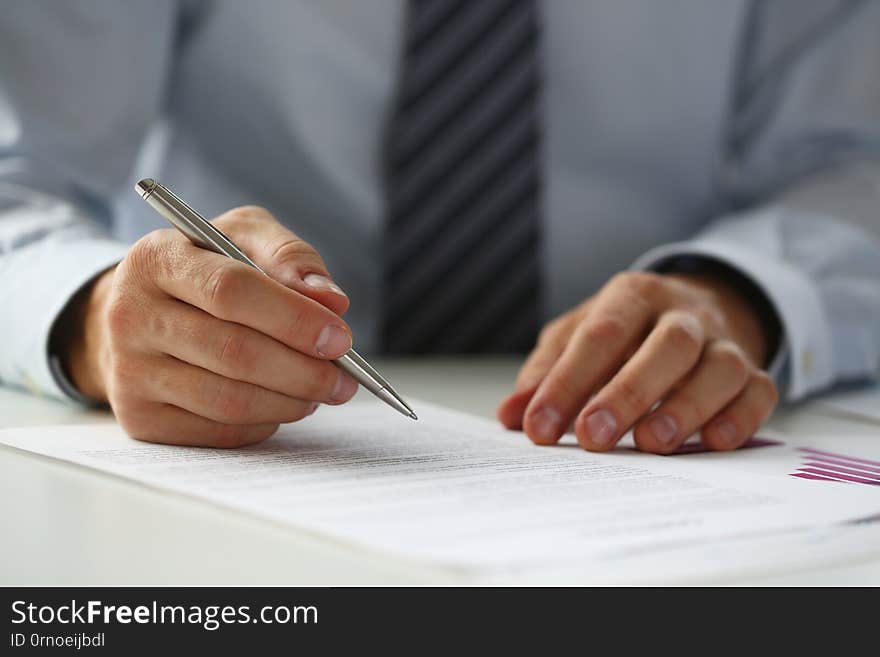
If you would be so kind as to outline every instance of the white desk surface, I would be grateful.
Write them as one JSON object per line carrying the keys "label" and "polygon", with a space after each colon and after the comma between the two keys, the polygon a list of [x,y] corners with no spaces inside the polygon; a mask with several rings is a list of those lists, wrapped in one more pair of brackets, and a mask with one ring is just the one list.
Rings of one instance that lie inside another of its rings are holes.
{"label": "white desk surface", "polygon": [[[472,583],[465,575],[359,552],[322,538],[195,500],[155,490],[91,470],[0,446],[0,524],[4,533],[0,548],[0,585],[328,585]],[[377,366],[408,397],[421,398],[486,417],[494,417],[495,404],[510,389],[518,364],[515,360],[378,361]],[[880,531],[868,534],[876,548],[867,558],[841,563],[831,555],[821,568],[791,572],[754,572],[734,577],[704,572],[694,577],[671,578],[672,583],[767,585],[880,585]],[[109,413],[90,411],[0,388],[0,427],[113,421]],[[811,405],[779,413],[771,420],[770,427],[783,433],[820,435],[833,432],[880,437],[880,425],[825,415]],[[499,581],[513,583],[591,584],[605,582],[578,572],[527,575]],[[356,401],[370,402],[369,395],[361,390]]]}

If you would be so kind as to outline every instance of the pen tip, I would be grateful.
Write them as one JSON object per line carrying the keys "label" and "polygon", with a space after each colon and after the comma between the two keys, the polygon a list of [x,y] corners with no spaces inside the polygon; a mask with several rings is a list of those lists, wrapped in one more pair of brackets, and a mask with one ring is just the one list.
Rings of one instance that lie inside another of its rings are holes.
{"label": "pen tip", "polygon": [[409,417],[414,420],[418,420],[418,418],[416,414],[414,412],[410,411]]}

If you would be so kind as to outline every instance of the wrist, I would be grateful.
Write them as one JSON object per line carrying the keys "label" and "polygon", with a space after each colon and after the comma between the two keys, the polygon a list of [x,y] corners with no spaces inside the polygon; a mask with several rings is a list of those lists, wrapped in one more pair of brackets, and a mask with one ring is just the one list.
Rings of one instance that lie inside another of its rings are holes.
{"label": "wrist", "polygon": [[112,284],[114,269],[109,269],[95,278],[78,292],[70,301],[59,316],[51,335],[51,349],[58,357],[66,375],[75,388],[83,395],[97,401],[106,401],[107,397],[104,377],[106,342],[104,338],[103,317]]}

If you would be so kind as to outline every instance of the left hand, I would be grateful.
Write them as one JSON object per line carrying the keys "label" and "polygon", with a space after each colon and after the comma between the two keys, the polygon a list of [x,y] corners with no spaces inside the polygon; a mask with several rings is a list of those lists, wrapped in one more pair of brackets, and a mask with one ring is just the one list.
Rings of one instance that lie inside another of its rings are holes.
{"label": "left hand", "polygon": [[548,324],[520,372],[513,393],[500,404],[497,415],[506,428],[523,430],[537,444],[554,444],[572,424],[581,447],[593,451],[610,450],[631,427],[639,450],[669,454],[699,430],[703,444],[714,450],[733,450],[745,443],[772,412],[779,396],[772,380],[763,370],[769,349],[760,318],[740,292],[719,279],[703,275],[624,272],[611,279],[598,294]]}

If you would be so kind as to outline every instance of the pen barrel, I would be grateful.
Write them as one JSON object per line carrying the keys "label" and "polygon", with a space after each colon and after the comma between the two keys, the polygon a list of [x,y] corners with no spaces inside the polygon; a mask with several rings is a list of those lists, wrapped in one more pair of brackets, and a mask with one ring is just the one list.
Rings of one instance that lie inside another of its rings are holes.
{"label": "pen barrel", "polygon": [[170,190],[156,183],[153,187],[148,189],[143,196],[144,200],[155,210],[195,244],[200,247],[231,258],[256,269],[265,274],[263,270],[232,242],[226,235]]}
{"label": "pen barrel", "polygon": [[335,365],[347,373],[359,383],[371,392],[375,394],[384,388],[390,388],[390,384],[352,348],[345,354],[339,358],[333,361]]}

